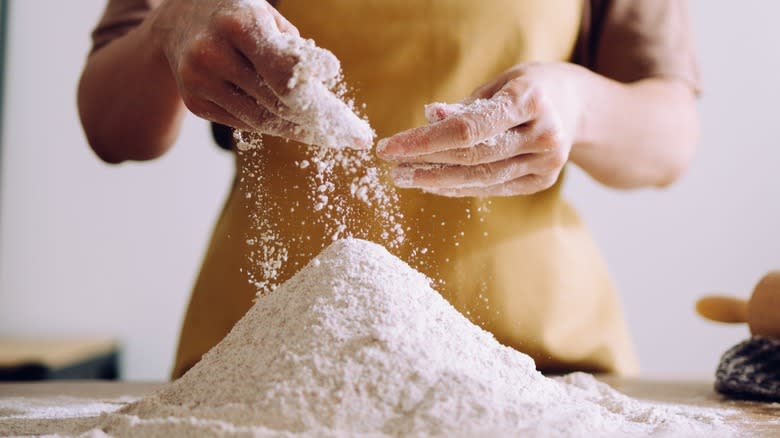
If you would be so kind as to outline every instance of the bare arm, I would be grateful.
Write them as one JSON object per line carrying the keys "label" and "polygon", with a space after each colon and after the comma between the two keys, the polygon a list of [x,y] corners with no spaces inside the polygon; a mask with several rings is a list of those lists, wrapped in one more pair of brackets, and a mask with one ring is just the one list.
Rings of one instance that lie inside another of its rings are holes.
{"label": "bare arm", "polygon": [[675,79],[654,78],[646,79],[630,84],[622,84],[590,73],[583,78],[589,104],[581,119],[577,140],[571,152],[570,159],[597,180],[609,186],[620,188],[633,188],[647,186],[665,186],[675,181],[686,169],[694,154],[698,140],[699,126],[694,94],[689,87]]}
{"label": "bare arm", "polygon": [[148,160],[162,155],[173,143],[177,136],[185,109],[166,57],[152,32],[149,19],[128,33],[92,53],[88,58],[79,83],[78,94],[78,104],[81,121],[89,143],[97,155],[106,162],[117,163],[126,160]]}
{"label": "bare arm", "polygon": [[[244,130],[276,135],[295,140],[308,139],[312,135],[290,118],[298,111],[281,101],[290,93],[287,84],[299,59],[286,48],[285,41],[298,36],[298,31],[265,0],[110,0],[109,6],[121,11],[131,9],[140,24],[94,51],[88,58],[79,84],[78,103],[82,124],[90,145],[100,158],[113,164],[128,160],[149,160],[159,156],[169,149],[177,137],[185,107],[202,118]],[[322,73],[337,74],[338,62],[331,53],[312,47],[319,65],[332,65]]]}

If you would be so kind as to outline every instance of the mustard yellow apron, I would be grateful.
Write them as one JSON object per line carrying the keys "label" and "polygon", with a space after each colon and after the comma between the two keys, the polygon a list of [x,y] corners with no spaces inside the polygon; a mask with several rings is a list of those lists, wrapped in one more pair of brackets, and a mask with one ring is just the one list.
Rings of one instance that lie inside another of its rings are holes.
{"label": "mustard yellow apron", "polygon": [[[400,191],[400,207],[405,219],[406,243],[392,252],[438,281],[440,292],[460,311],[492,333],[501,342],[533,356],[540,370],[551,372],[577,370],[630,373],[638,368],[615,292],[596,246],[571,207],[561,197],[561,181],[551,189],[533,196],[489,199],[439,197],[410,190]],[[527,61],[568,61],[580,26],[581,0],[494,0],[482,2],[467,0],[281,0],[278,9],[308,37],[334,52],[342,63],[346,78],[380,138],[424,123],[423,105],[435,101],[455,102],[512,65]],[[200,359],[201,355],[221,340],[252,304],[256,289],[247,280],[247,236],[251,234],[250,211],[253,207],[236,182],[216,227],[185,318],[173,375],[179,376]],[[315,170],[294,164],[310,158],[308,148],[266,136],[262,150],[236,160],[239,170],[253,167],[249,160],[263,161],[262,190],[275,208],[256,213],[275,226],[281,241],[289,243],[289,258],[280,271],[279,282],[286,280],[331,241],[322,224],[306,220],[303,206],[310,205],[310,187],[305,182]],[[356,202],[357,220],[372,220],[372,215]],[[336,191],[348,191],[349,183],[335,175]],[[378,242],[382,230],[375,226],[368,238]],[[411,254],[412,249],[427,248],[425,256]]]}

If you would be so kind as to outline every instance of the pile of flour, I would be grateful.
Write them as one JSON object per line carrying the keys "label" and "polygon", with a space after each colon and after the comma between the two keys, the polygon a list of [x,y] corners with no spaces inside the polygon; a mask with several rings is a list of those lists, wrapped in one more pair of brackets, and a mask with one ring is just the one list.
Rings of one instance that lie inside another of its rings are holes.
{"label": "pile of flour", "polygon": [[500,344],[490,334],[471,323],[429,286],[429,280],[377,244],[355,239],[343,239],[332,244],[302,270],[270,294],[260,298],[231,332],[185,375],[161,391],[118,412],[105,415],[100,429],[89,432],[93,435],[140,436],[226,435],[283,437],[304,436],[636,436],[641,435],[710,436],[732,435],[716,411],[690,410],[639,402],[625,397],[586,374],[574,374],[558,380],[548,379],[536,371],[532,358]]}

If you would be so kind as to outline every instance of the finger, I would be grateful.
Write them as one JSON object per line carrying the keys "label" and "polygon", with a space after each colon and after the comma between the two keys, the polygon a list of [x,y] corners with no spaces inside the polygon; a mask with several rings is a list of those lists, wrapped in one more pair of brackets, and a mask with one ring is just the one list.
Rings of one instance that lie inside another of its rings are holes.
{"label": "finger", "polygon": [[535,154],[548,154],[554,156],[559,147],[562,140],[555,129],[545,129],[540,123],[534,122],[505,132],[485,142],[471,147],[456,149],[419,156],[405,158],[396,162],[409,163],[420,163],[462,165],[474,165],[498,162],[518,155]]}
{"label": "finger", "polygon": [[[279,135],[297,141],[329,147],[350,147],[358,149],[367,149],[373,145],[374,134],[369,125],[358,116],[322,82],[310,81],[300,84],[299,88],[283,97],[277,96],[256,72],[252,63],[240,52],[228,44],[210,44],[206,53],[198,57],[191,67],[185,89],[197,91],[195,98],[205,96],[222,106],[250,127],[252,131],[267,132],[272,129],[280,129]],[[267,127],[266,121],[278,118],[287,121],[292,128],[287,129],[284,124],[274,122],[274,128]],[[188,96],[183,94],[184,101],[193,100]]]}
{"label": "finger", "polygon": [[491,97],[503,87],[507,84],[508,81],[517,76],[516,72],[512,70],[508,70],[503,72],[495,78],[479,87],[472,92],[468,100],[487,99]]}
{"label": "finger", "polygon": [[257,12],[254,21],[243,20],[223,26],[224,36],[250,61],[255,69],[274,92],[280,96],[287,94],[294,84],[289,83],[296,77],[296,69],[300,70],[298,75],[321,81],[330,81],[337,77],[340,69],[339,62],[331,52],[318,47],[310,40],[306,40],[293,33],[286,33],[279,30],[274,14],[267,12]]}
{"label": "finger", "polygon": [[487,141],[471,147],[456,149],[408,158],[403,160],[404,163],[425,163],[459,165],[474,165],[498,162],[518,155],[545,151],[546,146],[532,140],[529,126],[521,126],[521,127],[510,130]]}
{"label": "finger", "polygon": [[247,124],[255,130],[259,131],[261,126],[264,126],[268,120],[275,119],[279,119],[276,115],[258,103],[254,98],[250,96],[242,89],[236,85],[224,80],[218,90],[206,94],[213,101],[225,109],[235,117]]}
{"label": "finger", "polygon": [[295,65],[298,63],[298,57],[289,52],[285,52],[277,47],[270,45],[257,45],[256,41],[247,42],[249,41],[234,40],[240,51],[252,64],[255,69],[274,92],[280,95],[288,93],[288,83],[293,74]]}
{"label": "finger", "polygon": [[283,102],[279,98],[254,69],[253,64],[240,52],[227,46],[226,50],[233,50],[235,55],[227,60],[225,68],[221,73],[228,82],[235,83],[239,88],[252,97],[261,105],[271,112],[282,118],[290,119],[290,108]]}
{"label": "finger", "polygon": [[437,102],[424,105],[424,113],[428,123],[435,123],[443,120],[450,115],[462,113],[464,110],[466,105],[458,103],[452,104]]}
{"label": "finger", "polygon": [[[272,135],[307,144],[334,148],[347,147],[358,149],[369,149],[373,142],[373,132],[370,127],[349,110],[343,102],[334,95],[326,96],[320,99],[303,113],[290,110],[291,119],[282,118],[261,106],[250,96],[237,87],[227,84],[224,92],[233,94],[222,105],[240,119],[251,126],[254,131]],[[334,110],[330,105],[341,105]]]}
{"label": "finger", "polygon": [[287,120],[281,118],[260,105],[250,96],[233,84],[224,83],[223,87],[214,102],[223,108],[235,118],[249,126],[248,130],[280,137],[304,143],[311,144],[316,137],[310,130]]}
{"label": "finger", "polygon": [[341,99],[337,96],[322,83],[311,81],[301,85],[301,89],[285,97],[280,98],[291,108],[289,116],[290,120],[319,134],[318,139],[314,144],[321,146],[334,148],[347,147],[357,149],[369,149],[373,144],[374,132],[368,123],[362,119]]}
{"label": "finger", "polygon": [[[313,131],[319,129],[330,133],[334,138],[338,138],[346,145],[360,149],[370,148],[373,143],[373,135],[369,136],[359,130],[352,132],[336,132],[340,129],[358,124],[362,126],[356,115],[334,94],[323,85],[311,83],[304,85],[310,93],[302,93],[312,101],[302,102],[300,93],[294,96],[289,94],[282,98],[276,95],[255,72],[251,63],[238,51],[231,68],[232,76],[236,78],[236,85],[247,94],[254,98],[256,102],[272,113],[281,118],[303,126],[308,126]],[[318,144],[322,145],[322,140]]]}
{"label": "finger", "polygon": [[517,156],[498,162],[473,166],[458,166],[444,165],[438,166],[407,164],[398,166],[392,170],[391,174],[396,184],[400,187],[413,187],[425,189],[453,189],[475,187],[487,187],[505,183],[529,174],[549,172],[546,154],[530,154]]}
{"label": "finger", "polygon": [[519,125],[526,123],[535,117],[535,106],[526,92],[515,87],[504,87],[489,100],[477,100],[466,107],[463,113],[451,116],[433,124],[408,130],[380,141],[377,147],[378,154],[384,159],[397,159],[472,146]]}
{"label": "finger", "polygon": [[272,89],[280,93],[287,89],[287,82],[292,75],[294,66],[298,63],[298,57],[288,50],[283,50],[279,44],[272,44],[271,40],[278,41],[285,35],[289,38],[291,34],[283,34],[279,29],[270,7],[266,2],[261,2],[250,7],[251,13],[245,9],[245,13],[238,16],[234,13],[223,21],[221,28],[224,37],[242,53],[252,64],[255,70],[259,72]]}
{"label": "finger", "polygon": [[456,189],[435,189],[425,190],[426,192],[442,196],[451,197],[500,197],[524,195],[530,195],[544,190],[552,186],[557,178],[553,178],[532,174],[518,178],[506,183],[488,187],[476,187]]}
{"label": "finger", "polygon": [[190,105],[194,107],[189,109],[197,116],[210,121],[242,130],[251,130],[250,126],[234,117],[228,112],[214,102],[204,100],[195,105]]}
{"label": "finger", "polygon": [[299,37],[300,35],[299,30],[280,13],[272,5],[268,4],[268,7],[274,19],[275,23],[277,27],[281,32],[290,34]]}

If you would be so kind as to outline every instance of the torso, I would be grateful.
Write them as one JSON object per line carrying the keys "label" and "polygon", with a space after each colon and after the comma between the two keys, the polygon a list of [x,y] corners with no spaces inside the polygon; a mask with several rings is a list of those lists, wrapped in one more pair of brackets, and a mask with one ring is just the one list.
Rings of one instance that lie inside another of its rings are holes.
{"label": "torso", "polygon": [[[569,205],[560,197],[560,181],[553,188],[533,196],[490,199],[438,197],[408,190],[399,192],[406,233],[405,243],[391,251],[437,281],[438,289],[453,305],[504,343],[534,356],[541,370],[579,370],[631,372],[637,367],[607,270],[591,238]],[[356,101],[366,104],[365,112],[380,138],[424,123],[423,105],[432,101],[458,102],[475,88],[516,63],[531,61],[562,61],[570,58],[578,32],[582,5],[579,0],[546,0],[473,2],[466,0],[324,0],[315,4],[301,0],[278,1],[278,9],[307,36],[340,57],[347,83],[355,89]],[[216,229],[184,325],[175,374],[180,374],[220,339],[250,306],[255,290],[245,279],[246,237],[252,234],[249,211],[251,206],[236,184]],[[310,158],[308,148],[266,137],[263,148],[250,158],[263,163],[263,190],[277,207],[263,212],[263,220],[275,225],[278,238],[288,242],[289,258],[280,271],[279,281],[288,278],[331,241],[321,224],[306,219],[310,187],[305,182],[314,170],[292,164]],[[354,221],[373,221],[374,212],[356,203]],[[367,234],[361,237],[381,242],[382,227],[366,225]],[[348,191],[348,181],[336,178],[336,190]],[[238,158],[239,171],[254,165]],[[425,255],[413,250],[426,247]]]}

